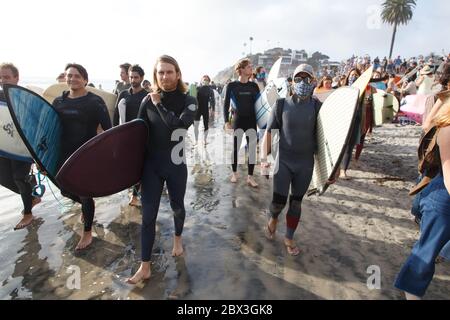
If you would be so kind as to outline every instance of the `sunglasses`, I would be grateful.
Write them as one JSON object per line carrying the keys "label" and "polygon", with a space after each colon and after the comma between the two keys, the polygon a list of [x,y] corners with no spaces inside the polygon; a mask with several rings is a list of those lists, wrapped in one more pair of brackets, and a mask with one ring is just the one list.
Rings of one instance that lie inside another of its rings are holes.
{"label": "sunglasses", "polygon": [[293,79],[294,83],[299,83],[303,81],[304,82],[308,84],[310,84],[311,83],[313,79],[309,76],[298,76]]}

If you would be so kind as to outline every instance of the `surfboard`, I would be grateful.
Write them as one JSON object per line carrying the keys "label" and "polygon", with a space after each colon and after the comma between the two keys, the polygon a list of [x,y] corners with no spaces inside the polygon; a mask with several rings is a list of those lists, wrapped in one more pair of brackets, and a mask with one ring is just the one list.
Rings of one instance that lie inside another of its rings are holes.
{"label": "surfboard", "polygon": [[352,126],[355,118],[358,102],[360,94],[359,89],[352,87],[343,87],[336,90],[326,99],[321,108],[318,115],[316,132],[318,147],[318,151],[315,157],[314,169],[311,183],[309,187],[310,190],[309,195],[316,193],[322,195],[328,188],[328,180],[333,178],[338,170],[344,154],[347,145],[350,139]]}
{"label": "surfboard", "polygon": [[399,81],[395,83],[397,87],[398,86],[401,85],[404,81],[408,79],[416,73],[417,73],[419,68],[418,66],[416,67],[408,73],[403,76]]}
{"label": "surfboard", "polygon": [[399,110],[399,103],[396,97],[391,94],[385,92],[381,90],[379,90],[373,94],[373,99],[374,121],[375,125],[379,126],[386,123],[392,123],[393,119]]}
{"label": "surfboard", "polygon": [[33,162],[30,154],[15,126],[6,102],[0,100],[0,156],[5,158],[27,162]]}
{"label": "surfboard", "polygon": [[[107,107],[110,116],[111,122],[113,118],[114,111],[117,101],[118,96],[112,93],[102,90],[88,86],[86,86],[87,91],[91,92],[101,97],[104,101]],[[44,91],[42,95],[51,105],[53,103],[54,99],[62,95],[63,91],[67,91],[70,89],[66,83],[58,83],[52,85],[46,89]]]}
{"label": "surfboard", "polygon": [[57,174],[56,179],[62,188],[72,193],[85,197],[101,197],[111,195],[133,186],[141,180],[144,163],[148,132],[147,126],[144,121],[140,119],[136,119],[108,130],[96,136],[87,142],[68,158]]}
{"label": "surfboard", "polygon": [[60,152],[60,141],[62,126],[58,115],[54,108],[43,98],[31,90],[18,86],[5,84],[4,89],[8,107],[13,121],[18,133],[32,157],[37,163],[43,171],[47,172],[47,176],[54,184],[58,186],[55,178],[57,169]]}
{"label": "surfboard", "polygon": [[409,95],[403,98],[401,103],[400,110],[409,118],[413,120],[417,123],[422,124],[424,114],[426,109],[432,110],[431,109],[434,102],[434,95],[422,95],[416,94],[418,95]]}
{"label": "surfboard", "polygon": [[279,75],[281,67],[282,58],[279,58],[273,65],[271,68],[267,77],[267,83],[271,82],[269,81],[273,81],[278,78],[279,78]]}
{"label": "surfboard", "polygon": [[326,97],[327,98],[336,90],[330,90],[330,91],[318,93],[316,93],[313,95],[323,103],[326,101]]}

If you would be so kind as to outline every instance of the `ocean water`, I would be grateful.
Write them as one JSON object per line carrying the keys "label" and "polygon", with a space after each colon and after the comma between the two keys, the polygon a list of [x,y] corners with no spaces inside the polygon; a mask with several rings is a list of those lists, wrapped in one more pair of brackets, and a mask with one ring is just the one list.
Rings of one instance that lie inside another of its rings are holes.
{"label": "ocean water", "polygon": [[[23,86],[32,85],[40,88],[45,89],[51,85],[56,83],[56,80],[54,78],[36,77],[28,77],[30,78],[26,78],[20,79],[19,85]],[[110,92],[112,92],[115,87],[115,81],[117,80],[103,79],[91,79],[90,82],[92,82],[95,86],[97,88]]]}

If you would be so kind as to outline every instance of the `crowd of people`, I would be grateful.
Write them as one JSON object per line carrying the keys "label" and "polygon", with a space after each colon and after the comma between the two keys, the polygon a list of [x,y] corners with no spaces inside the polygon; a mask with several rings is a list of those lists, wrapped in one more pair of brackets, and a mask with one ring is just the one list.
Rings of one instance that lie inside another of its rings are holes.
{"label": "crowd of people", "polygon": [[[342,179],[348,179],[347,171],[354,152],[356,161],[360,157],[366,136],[371,134],[373,126],[372,96],[378,89],[393,93],[400,98],[413,93],[431,94],[437,91],[436,102],[423,125],[427,135],[432,128],[436,138],[433,161],[429,161],[429,154],[424,155],[428,165],[421,176],[431,178],[417,196],[418,206],[414,209],[422,230],[420,238],[398,276],[395,286],[404,291],[409,299],[423,296],[433,276],[435,262],[443,248],[450,240],[450,107],[448,96],[449,63],[438,69],[431,62],[403,60],[399,57],[394,60],[353,57],[346,62],[336,74],[323,70],[318,78],[311,65],[300,64],[288,80],[290,95],[277,100],[271,111],[261,149],[261,169],[270,168],[267,158],[272,151],[272,129],[280,132],[277,170],[273,178],[272,198],[268,206],[268,215],[265,236],[273,241],[282,210],[287,206],[286,227],[283,242],[289,255],[296,256],[302,253],[294,238],[302,212],[302,201],[312,178],[315,154],[317,150],[316,121],[322,104],[315,94],[327,92],[342,86],[352,85],[370,65],[374,67],[371,83],[366,89],[357,109],[357,114],[352,127],[351,140],[345,152],[340,174]],[[174,219],[173,256],[184,255],[182,236],[186,212],[184,204],[188,173],[186,163],[176,164],[172,158],[173,147],[184,142],[185,135],[174,141],[171,134],[176,130],[190,128],[193,124],[197,143],[200,118],[205,130],[203,145],[207,145],[209,122],[216,107],[214,90],[222,90],[222,86],[213,84],[208,74],[202,77],[200,85],[191,88],[183,81],[180,67],[174,58],[165,55],[158,58],[152,71],[152,83],[144,83],[145,71],[138,65],[120,64],[121,78],[113,92],[118,95],[114,117],[110,120],[104,100],[86,90],[89,80],[87,70],[79,64],[67,64],[63,77],[69,88],[52,103],[61,118],[63,129],[63,143],[60,156],[59,167],[80,146],[99,133],[97,128],[104,130],[140,118],[148,124],[149,138],[144,169],[140,183],[134,186],[129,204],[142,208],[141,245],[141,263],[136,273],[126,280],[131,285],[150,279],[152,251],[155,239],[156,223],[162,192],[166,184]],[[224,97],[222,107],[225,129],[233,133],[232,160],[230,181],[234,186],[239,180],[237,159],[240,146],[245,135],[248,155],[246,184],[251,188],[260,187],[254,177],[257,148],[257,134],[250,134],[257,129],[255,103],[265,86],[267,73],[263,66],[254,67],[249,59],[241,59],[235,64],[236,80],[228,82],[223,89]],[[33,222],[32,208],[41,201],[30,194],[35,183],[27,178],[32,164],[0,157],[0,183],[21,196],[24,208],[23,217],[14,229],[23,229]],[[84,198],[61,189],[63,195],[81,204],[84,230],[75,250],[84,250],[92,244],[92,225],[96,205],[92,198]],[[0,69],[1,84],[17,84],[19,80],[18,68],[11,64],[1,64]],[[119,114],[119,106],[126,110],[124,117]]]}

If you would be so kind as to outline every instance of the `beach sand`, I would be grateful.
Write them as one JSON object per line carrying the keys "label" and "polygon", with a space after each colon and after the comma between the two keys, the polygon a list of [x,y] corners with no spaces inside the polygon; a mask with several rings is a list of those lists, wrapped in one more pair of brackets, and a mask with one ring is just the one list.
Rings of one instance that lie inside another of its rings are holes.
{"label": "beach sand", "polygon": [[[418,237],[419,232],[410,212],[412,200],[407,194],[416,176],[416,150],[420,133],[420,127],[389,125],[374,129],[373,138],[368,142],[358,163],[352,163],[349,172],[353,179],[348,181],[338,181],[322,197],[312,196],[304,199],[302,218],[294,238],[303,252],[297,257],[289,257],[282,242],[285,224],[285,210],[281,217],[275,241],[268,241],[264,235],[267,211],[271,198],[272,181],[257,175],[260,189],[250,189],[245,183],[246,167],[240,166],[241,178],[236,186],[229,183],[230,167],[223,165],[212,165],[205,156],[199,165],[190,166],[185,202],[187,213],[184,234],[185,257],[171,257],[173,230],[173,222],[168,196],[163,196],[157,223],[157,233],[153,253],[153,275],[145,286],[131,286],[123,282],[139,267],[141,210],[128,206],[128,191],[96,200],[95,238],[91,247],[80,253],[73,252],[83,227],[80,221],[80,207],[56,193],[56,197],[63,201],[64,208],[57,202],[48,187],[42,203],[33,209],[38,220],[25,230],[12,231],[19,218],[20,198],[4,188],[0,188],[0,299],[403,299],[402,293],[393,287],[394,279]],[[450,295],[450,263],[437,264],[435,276],[427,292],[426,299],[448,299]],[[381,273],[381,289],[370,290],[366,284],[372,273],[366,272],[370,266],[379,266]],[[79,270],[81,275],[80,290],[69,287],[74,270]],[[203,146],[192,149],[188,156],[194,157]],[[213,143],[206,148],[213,153]]]}

